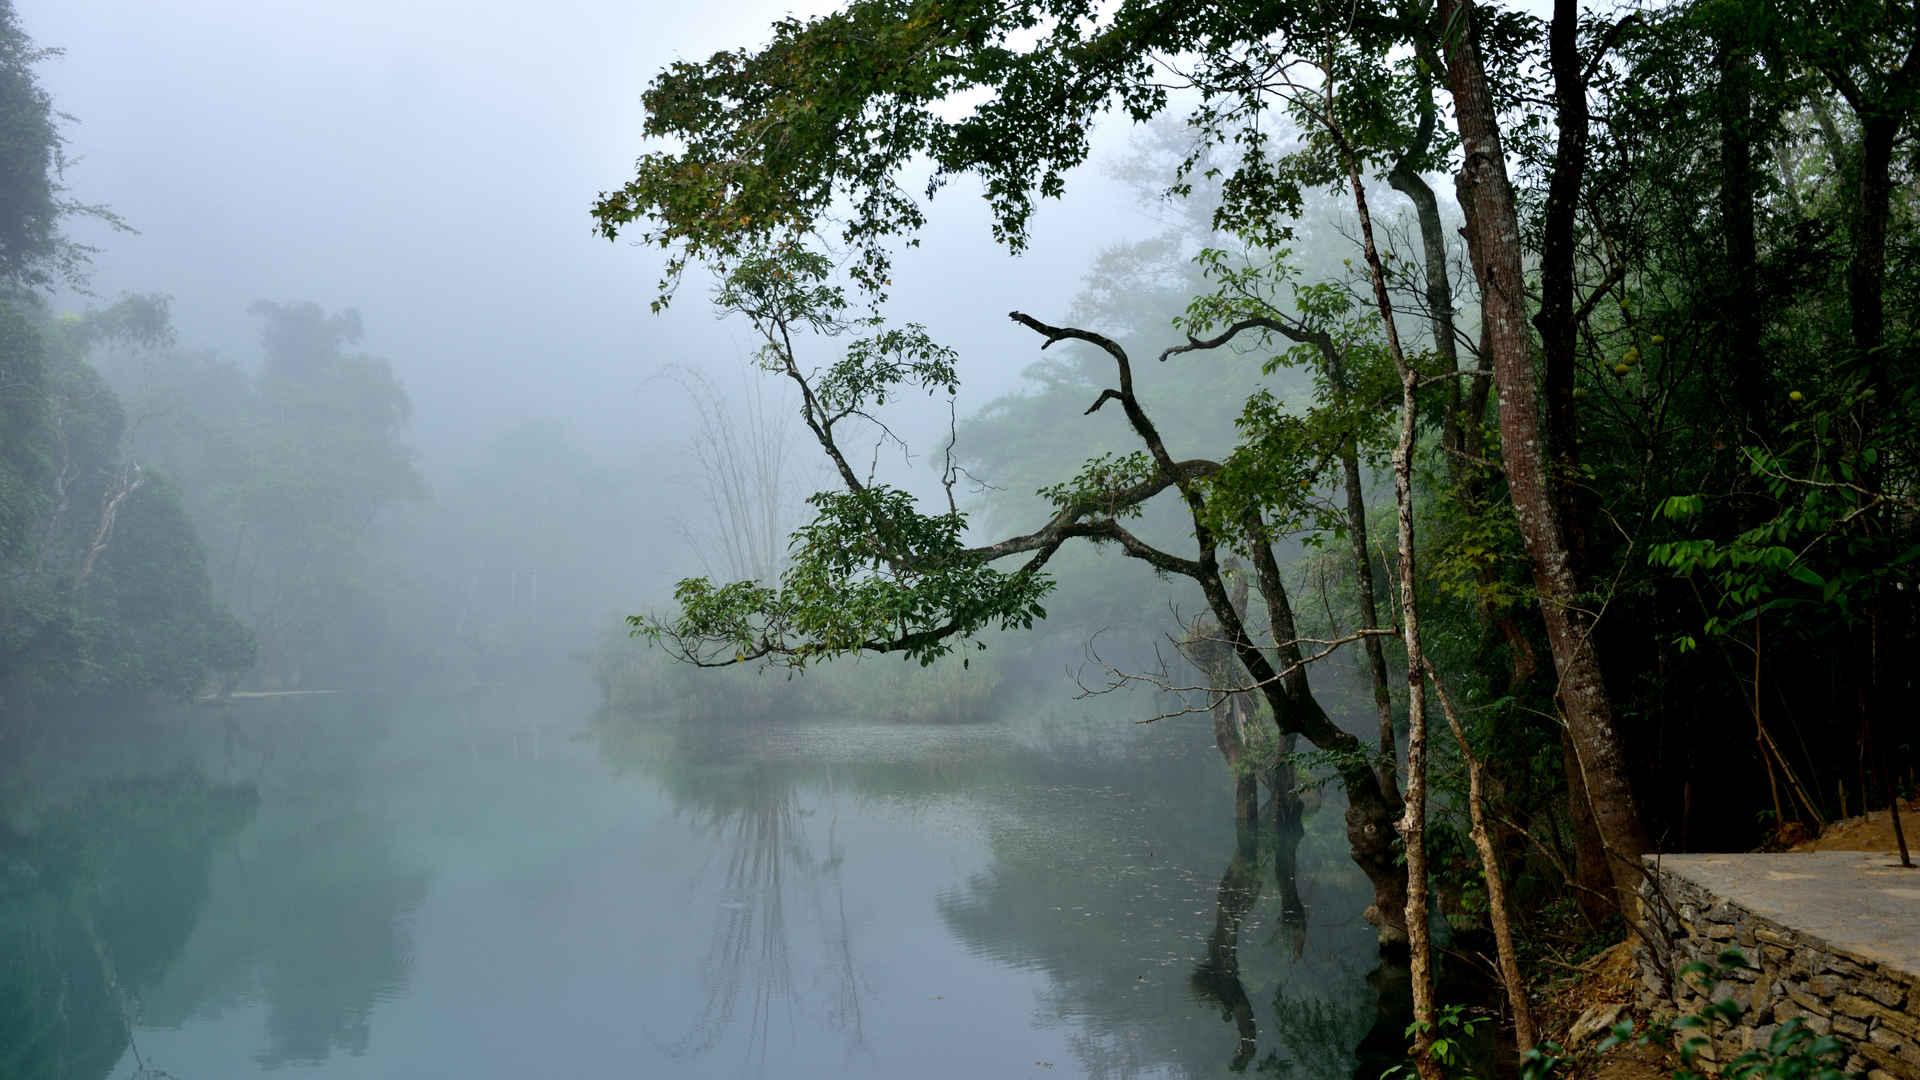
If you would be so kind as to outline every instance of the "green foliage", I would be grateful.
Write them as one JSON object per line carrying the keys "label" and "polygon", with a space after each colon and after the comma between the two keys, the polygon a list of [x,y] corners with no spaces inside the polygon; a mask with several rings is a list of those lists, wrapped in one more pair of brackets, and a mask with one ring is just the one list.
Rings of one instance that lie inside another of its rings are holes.
{"label": "green foliage", "polygon": [[154,475],[121,508],[115,524],[116,541],[103,554],[88,584],[96,642],[90,650],[112,686],[150,688],[178,700],[199,692],[210,673],[236,674],[252,667],[257,653],[252,632],[214,600],[202,548],[179,494],[165,478]]}
{"label": "green foliage", "polygon": [[[1064,425],[1114,384],[1111,358],[1098,343],[1068,342],[1032,370],[1033,392],[995,404],[965,430],[995,444],[974,459],[1007,489],[983,516],[1031,530],[1034,517],[1089,506],[1145,535],[1209,534],[1242,547],[1258,525],[1321,545],[1345,526],[1325,497],[1349,455],[1371,473],[1390,444],[1386,407],[1397,397],[1365,288],[1351,267],[1301,265],[1339,250],[1320,221],[1298,256],[1282,246],[1352,153],[1364,171],[1407,177],[1451,168],[1440,54],[1465,25],[1437,26],[1419,6],[1197,5],[1039,0],[1007,6],[856,0],[835,14],[778,23],[766,45],[672,65],[649,90],[649,135],[674,140],[593,208],[605,236],[639,225],[671,258],[662,301],[689,260],[743,276],[720,297],[766,336],[763,365],[792,369],[791,329],[877,343],[834,367],[833,399],[857,410],[913,387],[945,386],[951,355],[850,317],[825,260],[797,246],[836,228],[852,262],[848,293],[885,294],[890,246],[911,242],[927,212],[915,189],[930,163],[929,195],[951,175],[981,178],[1000,238],[1018,248],[1037,199],[1058,195],[1104,109],[1142,117],[1181,109],[1189,123],[1166,168],[1130,163],[1159,189],[1207,198],[1190,215],[1229,232],[1173,234],[1104,255],[1083,313],[1136,357],[1133,375],[1169,446],[1203,446],[1204,466],[1182,482],[1205,507],[1198,518],[1124,495],[1159,478],[1112,408]],[[1689,801],[1651,795],[1643,809],[1650,834],[1731,846],[1752,823],[1750,763],[1720,760],[1758,700],[1815,793],[1849,772],[1841,731],[1913,689],[1911,674],[1887,662],[1914,642],[1916,409],[1906,387],[1919,289],[1911,199],[1891,198],[1884,265],[1872,266],[1863,192],[1869,136],[1908,140],[1915,106],[1912,29],[1854,3],[1816,11],[1718,0],[1580,18],[1573,37],[1592,115],[1573,241],[1575,346],[1542,372],[1543,452],[1579,606],[1598,620],[1593,634],[1636,791],[1694,793]],[[1412,364],[1431,381],[1421,394],[1419,564],[1429,626],[1515,822],[1544,841],[1515,884],[1520,896],[1549,894],[1568,837],[1549,648],[1503,476],[1485,369],[1453,379],[1410,332]],[[695,585],[713,661],[867,643],[896,649],[1032,600],[1009,582],[948,577],[965,551],[931,519],[857,502],[825,512],[809,536],[848,547],[811,577],[767,587]],[[1474,4],[1474,40],[1486,56],[1527,245],[1540,249],[1550,179],[1561,171],[1560,111],[1539,21]],[[1411,331],[1427,311],[1426,257],[1395,253],[1394,197],[1371,192],[1390,296]],[[1149,365],[1134,339],[1178,347],[1150,311],[1181,311],[1176,331],[1197,338],[1255,320],[1231,347],[1253,355],[1230,380],[1222,349]],[[1765,612],[1770,655],[1834,656],[1836,678],[1783,680],[1755,661]],[[1476,280],[1454,264],[1454,350],[1475,365]],[[1155,56],[1186,57],[1194,93],[1174,100],[1144,66]],[[783,637],[844,586],[858,613],[809,623],[822,639]],[[1347,621],[1330,600],[1347,586],[1320,565],[1328,630]],[[1299,57],[1327,66],[1328,83],[1293,78]],[[1752,260],[1735,250],[1744,219],[1752,218]]]}
{"label": "green foliage", "polygon": [[900,652],[924,665],[954,650],[956,640],[974,639],[985,629],[1027,628],[1046,613],[1039,602],[1051,588],[1050,579],[1034,571],[996,571],[963,547],[964,514],[922,515],[908,493],[878,485],[851,492],[821,492],[809,499],[818,515],[796,531],[790,551],[791,562],[777,588],[744,581],[718,586],[704,578],[682,580],[674,591],[680,613],[667,619],[633,615],[629,620],[636,633],[655,643],[667,642],[691,661],[706,664],[765,659],[798,668],[812,660],[861,651]]}
{"label": "green foliage", "polygon": [[[1661,542],[1650,549],[1649,560],[1678,574],[1696,576],[1711,588],[1714,604],[1702,627],[1707,635],[1729,634],[1764,611],[1781,610],[1791,618],[1808,606],[1831,609],[1843,620],[1854,620],[1880,596],[1919,584],[1920,541],[1897,524],[1920,504],[1886,468],[1910,453],[1920,409],[1920,394],[1909,388],[1869,442],[1839,438],[1835,428],[1861,407],[1862,395],[1840,395],[1816,405],[1784,428],[1781,448],[1743,447],[1755,494],[1767,500],[1768,515],[1756,524],[1730,536],[1698,535]],[[1707,509],[1705,496],[1681,494],[1660,501],[1655,514],[1682,530],[1694,530]]]}
{"label": "green foliage", "polygon": [[[809,20],[782,18],[764,48],[717,53],[704,62],[678,61],[655,78],[646,95],[648,137],[674,137],[683,149],[642,155],[631,181],[597,200],[593,218],[609,239],[636,221],[649,223],[643,240],[675,251],[659,305],[689,258],[725,260],[759,243],[806,234],[839,201],[852,208],[840,234],[861,255],[853,273],[866,288],[884,288],[889,261],[878,243],[924,224],[922,208],[892,175],[901,162],[924,153],[936,164],[936,177],[977,170],[986,174],[1001,237],[1018,244],[1032,212],[1034,193],[1059,196],[1065,170],[1085,159],[1088,139],[1079,119],[1099,109],[1116,89],[1136,117],[1145,118],[1165,103],[1165,92],[1139,78],[1148,69],[1143,43],[1093,29],[1099,9],[1084,0],[1053,0],[1012,11],[971,3],[880,0]],[[1051,27],[1047,41],[1105,75],[1094,80],[1074,80],[1061,53],[1046,49],[1018,52],[1013,41],[1044,18]],[[943,119],[937,103],[972,87],[996,88],[1000,98],[958,121]]]}
{"label": "green foliage", "polygon": [[1255,518],[1272,523],[1272,530],[1281,533],[1340,530],[1340,512],[1320,496],[1320,485],[1327,482],[1332,450],[1316,438],[1312,417],[1303,419],[1284,407],[1272,394],[1259,390],[1249,398],[1236,425],[1243,438],[1203,485],[1208,497],[1205,524],[1221,536],[1233,538],[1243,549],[1254,540],[1244,526]]}
{"label": "green foliage", "polygon": [[253,662],[253,637],[213,597],[201,544],[177,494],[164,477],[123,460],[124,411],[116,394],[90,363],[90,350],[102,342],[163,339],[166,334],[165,307],[146,298],[131,298],[83,318],[52,320],[28,299],[0,304],[0,363],[4,363],[18,427],[8,426],[0,459],[0,690],[0,699],[44,700],[78,694],[189,697],[216,675],[231,677]]}
{"label": "green foliage", "polygon": [[388,612],[370,542],[395,507],[424,500],[426,490],[404,438],[412,403],[387,359],[357,350],[365,330],[356,311],[329,312],[314,304],[259,301],[248,308],[260,321],[263,356],[257,371],[169,347],[170,339],[138,333],[144,313],[136,309],[91,321],[119,336],[103,357],[117,384],[146,418],[132,437],[131,452],[178,483],[187,515],[218,556],[207,567],[217,593],[255,631],[259,656],[257,677],[276,687],[326,685],[369,676],[399,649],[385,628]]}
{"label": "green foliage", "polygon": [[1057,508],[1066,509],[1086,507],[1103,516],[1114,518],[1138,517],[1143,511],[1143,503],[1126,497],[1129,490],[1149,481],[1157,474],[1157,467],[1146,452],[1137,451],[1127,454],[1104,453],[1086,463],[1072,481],[1041,488],[1037,493]]}
{"label": "green foliage", "polygon": [[[1745,1051],[1719,1067],[1718,1073],[1733,1080],[1845,1080],[1845,1048],[1832,1035],[1816,1036],[1798,1016],[1779,1025],[1770,1036],[1767,1045]],[[1714,1031],[1737,1024],[1745,1010],[1733,996],[1708,1003],[1699,1011],[1670,1023],[1655,1025],[1641,1038],[1643,1042],[1670,1042],[1677,1038],[1680,1064],[1673,1074],[1676,1080],[1705,1080],[1693,1067],[1701,1052],[1709,1047]],[[1752,965],[1738,949],[1728,949],[1719,956],[1717,965],[1695,962],[1675,974],[1677,978],[1698,980],[1706,992]],[[1623,1021],[1603,1043],[1602,1049],[1621,1044],[1633,1037],[1632,1021]]]}
{"label": "green foliage", "polygon": [[[1438,1009],[1435,1020],[1431,1025],[1416,1021],[1407,1025],[1404,1035],[1412,1040],[1424,1034],[1430,1038],[1430,1052],[1450,1077],[1472,1080],[1474,1060],[1473,1044],[1491,1018],[1482,1012],[1460,1004],[1446,1004]],[[1383,1080],[1406,1080],[1416,1075],[1410,1062],[1396,1066],[1382,1074]]]}

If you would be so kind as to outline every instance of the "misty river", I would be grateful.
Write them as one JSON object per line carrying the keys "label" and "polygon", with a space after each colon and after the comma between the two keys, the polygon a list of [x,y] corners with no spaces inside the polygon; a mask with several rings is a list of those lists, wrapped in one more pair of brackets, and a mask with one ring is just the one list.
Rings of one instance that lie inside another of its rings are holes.
{"label": "misty river", "polygon": [[1336,796],[1308,816],[1304,834],[1242,848],[1231,827],[1226,780],[1202,715],[1140,726],[1138,702],[1099,698],[969,725],[820,724],[721,728],[604,712],[584,684],[534,678],[457,698],[396,701],[314,696],[115,719],[118,739],[71,736],[39,748],[32,775],[45,816],[7,860],[0,982],[0,1073],[37,1077],[231,1077],[278,1069],[337,1077],[1089,1077],[1376,1074],[1399,1050],[1404,977],[1381,971],[1362,909],[1370,893],[1345,854]]}

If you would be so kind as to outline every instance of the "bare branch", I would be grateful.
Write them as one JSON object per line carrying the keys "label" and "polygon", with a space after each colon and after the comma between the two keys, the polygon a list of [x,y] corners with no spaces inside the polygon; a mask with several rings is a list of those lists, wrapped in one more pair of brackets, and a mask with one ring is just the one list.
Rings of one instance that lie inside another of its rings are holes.
{"label": "bare branch", "polygon": [[1331,336],[1325,332],[1309,328],[1304,324],[1276,316],[1254,316],[1239,320],[1215,337],[1202,339],[1189,335],[1187,344],[1169,347],[1160,354],[1159,359],[1162,363],[1173,355],[1193,351],[1214,349],[1228,343],[1241,333],[1250,329],[1260,329],[1280,333],[1296,342],[1316,345],[1324,350],[1334,348]]}
{"label": "bare branch", "polygon": [[109,496],[103,505],[100,521],[75,580],[76,586],[84,583],[92,572],[97,558],[108,547],[119,508],[124,501],[144,484],[145,476],[140,464],[134,463],[129,466],[120,483],[119,489]]}

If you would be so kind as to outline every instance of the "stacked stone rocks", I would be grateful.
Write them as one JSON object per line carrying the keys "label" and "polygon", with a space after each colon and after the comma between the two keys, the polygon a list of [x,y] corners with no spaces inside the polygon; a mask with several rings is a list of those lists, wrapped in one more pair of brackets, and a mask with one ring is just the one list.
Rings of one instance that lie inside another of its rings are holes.
{"label": "stacked stone rocks", "polygon": [[[1695,1068],[1712,1075],[1747,1050],[1765,1048],[1781,1025],[1796,1017],[1816,1035],[1832,1035],[1847,1050],[1846,1072],[1866,1074],[1870,1080],[1920,1080],[1920,975],[1893,969],[1757,915],[1651,863],[1642,894],[1646,931],[1637,948],[1641,981],[1637,1004],[1651,1016],[1673,1018],[1696,1014],[1711,1001],[1735,1000],[1743,1012],[1736,1026],[1714,1025],[1712,1045],[1702,1050]],[[1729,949],[1738,949],[1747,963],[1714,985],[1680,972],[1697,961],[1719,971],[1719,957]]]}

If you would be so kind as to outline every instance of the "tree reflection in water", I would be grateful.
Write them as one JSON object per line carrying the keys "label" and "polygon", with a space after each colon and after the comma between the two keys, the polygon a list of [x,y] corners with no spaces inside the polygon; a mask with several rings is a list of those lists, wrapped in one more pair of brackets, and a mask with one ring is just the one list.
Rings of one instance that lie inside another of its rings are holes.
{"label": "tree reflection in water", "polygon": [[[1240,974],[1240,928],[1258,900],[1263,885],[1259,866],[1259,835],[1255,829],[1243,826],[1236,831],[1235,849],[1217,888],[1215,921],[1203,955],[1190,976],[1189,985],[1197,998],[1220,1009],[1222,1018],[1235,1026],[1238,1042],[1229,1067],[1236,1072],[1244,1071],[1258,1050],[1258,1030],[1254,1008]],[[1307,940],[1306,908],[1299,891],[1296,875],[1298,848],[1304,834],[1299,800],[1289,786],[1276,785],[1272,850],[1280,910],[1279,934],[1287,941],[1289,958],[1297,962],[1303,957]]]}
{"label": "tree reflection in water", "polygon": [[[1384,960],[1366,977],[1370,996],[1350,1002],[1327,996],[1320,986],[1291,987],[1284,981],[1273,992],[1274,1024],[1268,1051],[1255,1068],[1260,1075],[1329,1078],[1351,1070],[1356,1080],[1370,1080],[1405,1058],[1404,1026],[1411,1012],[1407,970]],[[1263,886],[1260,837],[1253,828],[1238,829],[1235,848],[1216,890],[1215,919],[1202,956],[1188,978],[1194,997],[1218,1009],[1222,1019],[1234,1027],[1235,1048],[1228,1065],[1232,1072],[1245,1072],[1259,1053],[1259,1023],[1240,971],[1241,927],[1258,902]],[[1298,801],[1281,799],[1275,807],[1271,852],[1280,916],[1276,933],[1295,965],[1302,961],[1308,941],[1307,907],[1301,895],[1296,872],[1299,846],[1305,834]]]}
{"label": "tree reflection in water", "polygon": [[[1097,1080],[1217,1076],[1230,1061],[1246,1072],[1286,1072],[1316,1080],[1351,1073],[1355,1049],[1374,1021],[1374,996],[1362,981],[1374,953],[1372,932],[1358,917],[1366,884],[1342,859],[1337,805],[1307,824],[1295,809],[1245,852],[1216,813],[1221,766],[1213,745],[1175,727],[1140,729],[1122,744],[1104,729],[1048,742],[864,728],[703,730],[666,719],[609,717],[596,723],[601,750],[617,767],[643,773],[712,839],[699,895],[717,904],[705,956],[704,980],[678,1044],[661,1048],[691,1058],[729,1042],[750,1041],[754,1060],[763,1061],[779,1018],[862,1045],[861,1004],[877,1009],[860,976],[869,964],[889,978],[901,957],[856,952],[848,944],[838,865],[841,838],[861,852],[870,802],[950,807],[980,823],[985,861],[937,893],[937,912],[957,944],[973,958],[1017,972],[1037,989],[1030,1025],[1062,1032],[1081,1074]],[[1268,1009],[1276,981],[1334,1021],[1316,1025]],[[837,837],[832,824],[833,780],[857,799]],[[856,922],[862,907],[857,862],[846,881]],[[1204,852],[1231,853],[1225,872]],[[1329,1068],[1294,1070],[1293,1062],[1331,1063]],[[1308,934],[1308,908],[1324,916]]]}
{"label": "tree reflection in water", "polygon": [[807,905],[803,920],[820,927],[825,982],[830,985],[825,1021],[846,1036],[850,1056],[864,1045],[861,987],[851,942],[841,875],[844,856],[838,833],[837,798],[828,784],[823,858],[816,853],[814,829],[819,811],[804,804],[802,780],[792,768],[764,761],[735,767],[701,768],[698,755],[667,767],[666,787],[683,810],[692,813],[716,842],[715,860],[724,860],[723,893],[701,974],[704,991],[702,1009],[684,1037],[665,1048],[677,1059],[703,1055],[721,1043],[744,1015],[748,1060],[764,1070],[773,1018],[784,1010],[791,1026],[797,1002],[808,1000],[796,994],[794,930],[789,919],[791,905]]}
{"label": "tree reflection in water", "polygon": [[1236,1072],[1243,1070],[1257,1051],[1257,1029],[1253,1007],[1240,976],[1239,951],[1241,925],[1258,898],[1261,886],[1257,863],[1257,835],[1250,829],[1240,829],[1235,851],[1218,886],[1214,926],[1207,940],[1205,954],[1190,976],[1190,984],[1197,997],[1220,1008],[1223,1018],[1235,1024],[1239,1041],[1230,1066]]}
{"label": "tree reflection in water", "polygon": [[[214,786],[187,772],[103,781],[49,812],[30,834],[0,828],[0,1076],[104,1078],[130,1046],[149,994],[173,965],[207,900],[209,867],[220,844],[253,818],[259,798],[252,787]],[[134,1048],[140,1075],[160,1075],[147,1069]]]}

